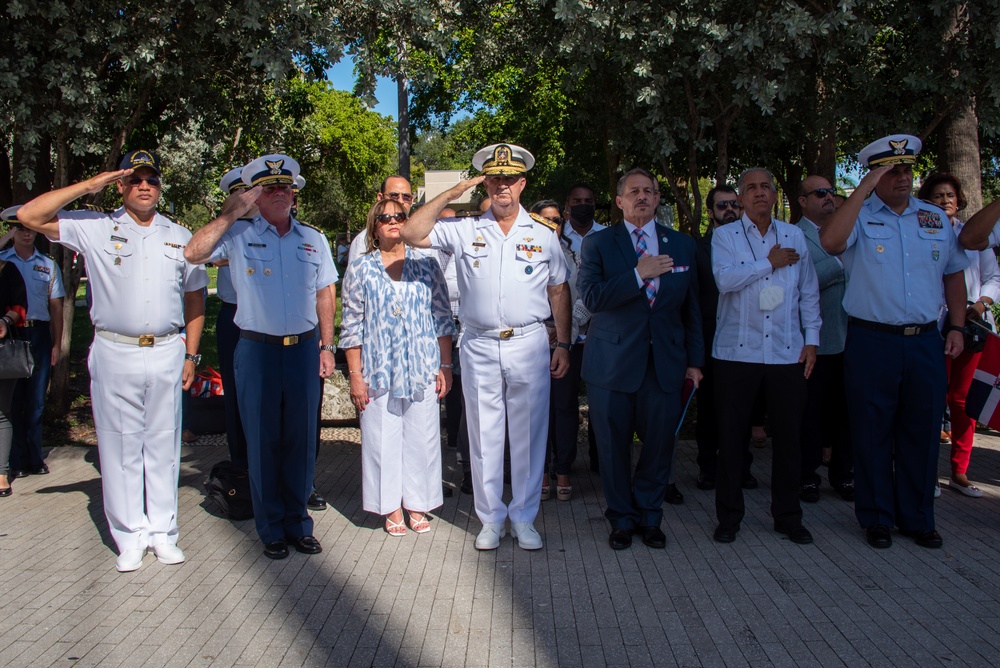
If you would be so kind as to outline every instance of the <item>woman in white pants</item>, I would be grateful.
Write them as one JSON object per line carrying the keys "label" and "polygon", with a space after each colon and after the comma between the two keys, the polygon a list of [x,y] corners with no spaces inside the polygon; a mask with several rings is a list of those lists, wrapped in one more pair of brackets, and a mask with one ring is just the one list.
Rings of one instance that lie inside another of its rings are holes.
{"label": "woman in white pants", "polygon": [[349,367],[351,399],[360,413],[362,448],[363,508],[386,517],[385,529],[391,536],[405,536],[404,507],[409,515],[411,529],[418,534],[430,530],[426,512],[443,504],[441,481],[440,424],[438,401],[448,393],[452,383],[451,364],[452,338],[455,332],[445,279],[436,258],[405,246],[398,232],[408,216],[400,204],[387,198],[376,203],[368,213],[366,236],[367,250],[352,262],[345,273],[342,292],[343,310],[340,347],[345,350]]}

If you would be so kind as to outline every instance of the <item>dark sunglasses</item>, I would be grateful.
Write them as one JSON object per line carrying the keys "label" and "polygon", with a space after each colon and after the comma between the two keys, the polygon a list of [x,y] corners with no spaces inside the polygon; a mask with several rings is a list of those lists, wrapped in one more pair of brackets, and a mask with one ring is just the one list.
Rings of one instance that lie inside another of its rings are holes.
{"label": "dark sunglasses", "polygon": [[147,177],[132,175],[127,178],[127,183],[131,186],[139,186],[144,180],[150,186],[156,188],[160,186],[161,182],[160,178],[155,176]]}
{"label": "dark sunglasses", "polygon": [[561,225],[565,222],[564,221],[561,217],[555,217],[553,218],[548,218],[549,221],[553,224],[559,226],[557,225]]}
{"label": "dark sunglasses", "polygon": [[387,224],[393,221],[401,223],[405,222],[407,219],[407,214],[404,212],[400,212],[393,214],[378,214],[375,219],[381,224]]}
{"label": "dark sunglasses", "polygon": [[739,202],[736,200],[727,200],[725,201],[719,201],[714,204],[715,208],[720,209],[724,209],[728,208],[739,209]]}
{"label": "dark sunglasses", "polygon": [[821,198],[825,198],[827,196],[832,196],[837,194],[836,188],[821,188],[815,189],[806,193],[806,196],[812,195],[816,195]]}
{"label": "dark sunglasses", "polygon": [[394,192],[390,193],[386,193],[385,196],[386,198],[399,201],[410,202],[413,200],[413,195],[409,193],[403,193]]}

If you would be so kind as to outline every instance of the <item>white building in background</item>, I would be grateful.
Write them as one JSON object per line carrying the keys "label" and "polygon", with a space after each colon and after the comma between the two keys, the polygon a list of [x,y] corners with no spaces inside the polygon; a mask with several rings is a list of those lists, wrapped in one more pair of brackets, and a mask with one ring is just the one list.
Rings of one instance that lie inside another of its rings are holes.
{"label": "white building in background", "polygon": [[[415,203],[421,205],[433,199],[468,177],[467,172],[462,170],[427,170],[424,175],[425,185],[417,187],[417,195]],[[474,200],[475,190],[466,193],[458,199],[452,201],[449,206],[454,209],[460,214],[478,211],[478,201]]]}

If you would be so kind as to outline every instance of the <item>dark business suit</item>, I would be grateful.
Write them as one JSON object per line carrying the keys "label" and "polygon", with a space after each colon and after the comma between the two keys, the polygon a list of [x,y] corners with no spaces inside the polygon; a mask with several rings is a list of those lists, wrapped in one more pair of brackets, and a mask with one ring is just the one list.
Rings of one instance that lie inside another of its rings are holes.
{"label": "dark business suit", "polygon": [[[578,280],[580,298],[593,315],[584,352],[582,376],[587,383],[591,419],[598,446],[601,480],[607,504],[606,516],[614,529],[659,526],[662,519],[662,504],[668,482],[676,428],[681,412],[681,391],[687,367],[703,367],[705,354],[701,328],[694,239],[657,224],[655,239],[647,239],[648,244],[658,243],[658,254],[672,257],[675,270],[661,275],[654,302],[651,308],[634,272],[637,262],[634,238],[622,223],[584,238]],[[630,455],[633,432],[644,442],[642,452],[632,477]]]}

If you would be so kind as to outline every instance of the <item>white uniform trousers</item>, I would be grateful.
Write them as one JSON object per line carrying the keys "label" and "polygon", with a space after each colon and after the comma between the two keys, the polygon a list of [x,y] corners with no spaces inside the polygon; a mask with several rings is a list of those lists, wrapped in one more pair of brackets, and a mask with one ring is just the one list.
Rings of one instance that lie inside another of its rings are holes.
{"label": "white uniform trousers", "polygon": [[180,336],[176,336],[150,348],[118,343],[96,336],[92,345],[88,363],[91,379],[92,404],[100,457],[104,506],[112,536],[121,552],[177,542],[178,483],[181,439],[181,388],[185,346]]}
{"label": "white uniform trousers", "polygon": [[[460,350],[465,408],[469,434],[471,469],[477,515],[482,522],[503,523],[508,516],[512,522],[534,522],[539,508],[549,421],[550,363],[548,336],[544,326],[522,335],[505,340],[478,335],[469,328],[463,333]],[[509,432],[512,500],[508,507],[503,501],[505,432]]]}
{"label": "white uniform trousers", "polygon": [[401,507],[422,513],[443,505],[441,445],[440,440],[440,410],[435,391],[435,383],[431,383],[424,391],[423,400],[415,401],[391,398],[386,394],[373,398],[360,415],[362,448],[363,510],[386,516]]}

